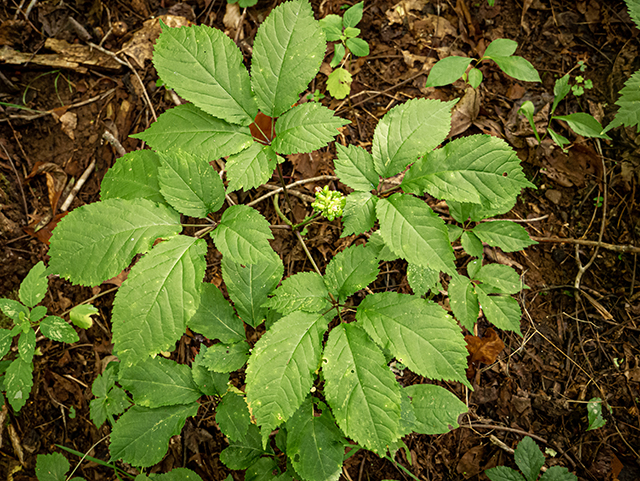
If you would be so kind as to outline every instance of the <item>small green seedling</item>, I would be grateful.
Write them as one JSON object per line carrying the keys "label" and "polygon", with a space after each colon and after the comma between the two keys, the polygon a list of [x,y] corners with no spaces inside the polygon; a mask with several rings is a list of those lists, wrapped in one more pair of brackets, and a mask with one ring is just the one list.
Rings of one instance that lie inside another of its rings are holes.
{"label": "small green seedling", "polygon": [[594,397],[588,401],[587,406],[588,422],[588,426],[587,431],[598,429],[602,427],[606,424],[606,420],[602,417],[602,399],[598,397]]}

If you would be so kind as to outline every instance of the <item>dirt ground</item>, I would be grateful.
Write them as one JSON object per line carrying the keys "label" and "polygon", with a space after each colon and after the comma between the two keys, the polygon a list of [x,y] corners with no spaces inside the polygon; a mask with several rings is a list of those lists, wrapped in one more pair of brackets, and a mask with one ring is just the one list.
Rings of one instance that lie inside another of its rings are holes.
{"label": "dirt ground", "polygon": [[[495,438],[512,448],[529,433],[548,454],[546,464],[564,466],[585,480],[640,480],[640,287],[636,278],[637,250],[623,246],[640,246],[639,137],[632,128],[612,132],[613,141],[585,140],[557,123],[557,129],[574,143],[566,154],[545,141],[539,146],[527,121],[516,113],[526,99],[534,102],[540,126],[547,120],[555,79],[570,71],[594,82],[582,96],[569,95],[558,113],[588,112],[605,124],[611,120],[618,89],[640,65],[640,39],[622,1],[497,0],[492,8],[483,0],[366,0],[361,30],[371,49],[370,55],[349,64],[354,80],[350,96],[343,102],[324,93],[327,76],[321,71],[310,87],[328,95],[321,101],[352,122],[342,133],[348,142],[368,147],[377,121],[394,105],[415,97],[450,99],[464,97],[454,115],[452,136],[488,133],[507,140],[517,151],[529,179],[539,188],[522,193],[516,207],[504,218],[517,219],[541,243],[515,255],[485,247],[487,258],[516,267],[530,288],[521,294],[523,338],[504,332],[497,333],[506,346],[495,363],[472,365],[473,393],[458,385],[448,386],[470,406],[458,430],[439,436],[411,435],[405,439],[411,459],[402,450],[395,460],[422,480],[487,479],[483,470],[499,465],[515,466],[511,455],[494,443]],[[159,15],[171,15],[176,22],[205,24],[225,30],[249,58],[257,27],[278,1],[262,2],[243,13],[219,0],[92,0],[23,2],[6,0],[0,10],[0,297],[15,297],[20,282],[36,262],[47,259],[47,239],[61,213],[69,180],[89,175],[68,209],[99,200],[100,182],[119,154],[102,136],[109,131],[129,151],[144,147],[141,141],[128,137],[145,129],[178,99],[156,85],[157,75],[149,60]],[[97,429],[89,419],[90,386],[111,352],[109,319],[113,292],[96,298],[100,319],[71,346],[42,340],[37,344],[42,354],[35,361],[34,387],[29,402],[18,415],[9,413],[0,444],[0,475],[18,481],[34,479],[35,455],[57,451],[60,444],[102,460],[108,460],[108,426]],[[476,92],[466,90],[462,81],[443,88],[424,88],[428,71],[438,59],[453,54],[477,58],[496,37],[517,40],[518,54],[528,59],[540,72],[542,84],[518,82],[502,73],[491,63],[483,64],[484,82]],[[197,418],[188,421],[182,435],[174,438],[158,472],[185,465],[207,480],[223,480],[229,473],[217,456],[228,445],[209,412],[202,408]],[[370,453],[360,453],[346,460],[341,481],[410,479],[399,467]],[[80,302],[114,288],[114,283],[91,288],[75,287],[60,279],[51,279],[45,305],[58,316]],[[283,165],[287,181],[333,173],[334,147],[308,155],[294,155]],[[313,224],[308,235],[310,249],[322,264],[354,238],[339,239],[339,221]],[[274,245],[289,272],[302,268],[306,257],[288,233],[277,230]],[[374,288],[409,292],[402,262],[385,264]],[[595,396],[606,400],[605,427],[588,432],[586,402]],[[112,471],[86,459],[75,473],[89,480],[116,479]],[[340,12],[344,0],[312,1],[317,17]],[[210,253],[208,279],[220,279],[219,259]],[[185,335],[177,354],[183,357],[197,341]],[[307,202],[294,198],[297,219],[310,210]],[[247,202],[267,191],[260,187],[238,200]],[[259,209],[275,220],[272,204],[264,203]],[[412,384],[414,375],[405,370],[403,382]],[[311,196],[314,186],[308,183],[301,192]],[[597,250],[584,241],[607,243]],[[65,453],[74,467],[80,458]],[[580,60],[587,66],[583,74],[576,68]],[[241,472],[231,473],[236,480],[244,479]],[[456,250],[461,265],[466,254]],[[490,326],[480,323],[480,335]],[[435,206],[446,214],[446,205]]]}

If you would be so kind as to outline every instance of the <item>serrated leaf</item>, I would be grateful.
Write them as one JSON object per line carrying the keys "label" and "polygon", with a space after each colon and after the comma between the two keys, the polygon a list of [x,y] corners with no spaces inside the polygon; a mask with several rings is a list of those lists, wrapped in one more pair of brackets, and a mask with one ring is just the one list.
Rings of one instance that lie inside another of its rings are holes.
{"label": "serrated leaf", "polygon": [[465,252],[467,252],[470,256],[478,258],[482,258],[483,254],[483,247],[482,242],[473,232],[469,231],[465,231],[462,233],[461,244]]}
{"label": "serrated leaf", "polygon": [[587,402],[588,426],[587,431],[598,429],[602,427],[606,424],[606,420],[602,416],[602,398],[594,397]]}
{"label": "serrated leaf", "polygon": [[382,349],[389,350],[398,361],[406,365],[414,372],[430,379],[443,380],[455,380],[469,386],[466,376],[468,350],[460,329],[439,305],[411,295],[388,292],[368,295],[357,308],[356,318],[371,337]]}
{"label": "serrated leaf", "polygon": [[311,481],[337,481],[340,476],[344,455],[344,437],[336,425],[328,407],[325,408],[320,416],[314,416],[314,410],[312,400],[309,397],[287,422],[287,439],[286,452],[296,471],[303,479]]}
{"label": "serrated leaf", "polygon": [[364,57],[369,55],[370,51],[369,45],[364,39],[358,38],[348,38],[345,43],[347,48],[348,48],[354,56],[359,57]]}
{"label": "serrated leaf", "polygon": [[101,427],[109,416],[110,417],[118,415],[125,411],[131,404],[125,392],[119,387],[116,386],[111,388],[107,396],[95,398],[90,401],[90,416],[96,427]]}
{"label": "serrated leaf", "polygon": [[276,460],[270,457],[262,457],[246,469],[244,479],[246,481],[281,481],[280,477],[282,477],[282,481],[289,481],[293,479],[286,473],[283,473],[282,476],[277,476],[273,474],[274,470],[279,466]]}
{"label": "serrated leaf", "polygon": [[43,335],[50,339],[58,342],[73,343],[79,341],[79,337],[75,330],[62,318],[55,316],[48,316],[40,323],[40,329]]}
{"label": "serrated leaf", "polygon": [[525,436],[518,444],[514,453],[514,459],[517,465],[520,469],[527,480],[528,481],[536,481],[541,469],[545,462],[545,458],[541,451],[535,442],[531,437]]}
{"label": "serrated leaf", "polygon": [[167,204],[161,193],[158,183],[158,169],[160,165],[160,159],[156,152],[148,150],[139,150],[128,153],[117,159],[115,164],[107,171],[101,183],[100,197],[102,201],[115,198],[130,200],[139,199],[146,199],[159,204]]}
{"label": "serrated leaf", "polygon": [[562,467],[558,466],[552,466],[544,473],[540,479],[540,481],[578,481],[577,476],[569,472],[567,468]]}
{"label": "serrated leaf", "polygon": [[452,243],[459,239],[464,231],[461,227],[453,224],[446,224],[446,225],[448,232],[449,241]]}
{"label": "serrated leaf", "polygon": [[268,222],[259,212],[252,208],[244,205],[235,205],[228,208],[223,214],[218,227],[210,234],[217,248],[225,257],[234,262],[246,265],[255,264],[269,259],[274,254],[268,241],[273,238]]}
{"label": "serrated leaf", "polygon": [[330,14],[319,20],[319,23],[326,36],[326,40],[330,42],[340,40],[342,35],[343,23],[343,19],[339,16],[334,14]]}
{"label": "serrated leaf", "polygon": [[637,28],[640,29],[640,2],[637,0],[625,0],[628,10],[629,15],[636,25]]}
{"label": "serrated leaf", "polygon": [[422,267],[409,263],[407,267],[407,280],[415,295],[421,296],[431,291],[437,291],[438,287],[440,287],[440,277],[439,272],[431,269]]}
{"label": "serrated leaf", "polygon": [[200,349],[193,362],[191,368],[193,380],[203,394],[208,396],[219,395],[219,396],[223,395],[227,392],[229,379],[229,374],[225,373],[217,373],[210,371],[205,367],[204,358],[208,349],[206,345],[201,344]]}
{"label": "serrated leaf", "polygon": [[230,439],[235,441],[239,441],[245,438],[248,429],[251,424],[250,416],[247,405],[243,397],[233,392],[230,392],[223,396],[222,400],[216,408],[216,421],[221,431]]}
{"label": "serrated leaf", "polygon": [[14,337],[11,330],[5,329],[0,329],[0,359],[2,359],[10,350],[13,338]]}
{"label": "serrated leaf", "polygon": [[25,404],[30,395],[30,392],[33,385],[33,366],[30,361],[26,361],[19,357],[12,362],[6,370],[3,381],[6,397],[14,412],[20,411]]}
{"label": "serrated leaf", "polygon": [[566,121],[570,128],[576,133],[583,136],[593,138],[598,138],[610,140],[610,137],[604,133],[601,125],[592,115],[582,112],[576,113],[564,116],[555,116],[551,119]]}
{"label": "serrated leaf", "polygon": [[395,194],[387,199],[380,199],[376,206],[377,215],[380,222],[380,232],[386,245],[396,254],[404,258],[409,262],[435,270],[451,273],[455,272],[454,258],[453,251],[449,242],[447,229],[444,223],[424,201],[407,195]]}
{"label": "serrated leaf", "polygon": [[219,30],[202,25],[198,26],[175,28],[164,27],[154,49],[153,62],[160,78],[183,98],[192,102],[198,107],[211,115],[231,123],[247,126],[252,123],[258,111],[252,92],[248,73],[244,66],[242,54],[231,38]]}
{"label": "serrated leaf", "polygon": [[[625,86],[620,91],[620,98],[614,103],[620,107],[613,121],[606,127],[605,132],[622,125],[629,127],[636,126],[638,132],[640,132],[640,70],[638,70],[625,82]],[[637,24],[640,22],[640,2],[636,2],[636,15],[635,20]]]}
{"label": "serrated leaf", "polygon": [[495,56],[508,57],[513,55],[517,49],[518,43],[513,40],[500,38],[491,42],[487,47],[484,53],[483,57],[491,57]]}
{"label": "serrated leaf", "polygon": [[522,314],[518,302],[513,298],[509,296],[489,296],[481,286],[476,286],[476,291],[481,308],[488,321],[500,329],[513,331],[522,336],[520,329],[520,320]]}
{"label": "serrated leaf", "polygon": [[231,305],[224,297],[221,291],[213,284],[207,283],[203,283],[201,287],[201,296],[199,306],[193,317],[186,322],[188,327],[210,339],[217,339],[228,343],[242,340],[246,338],[245,330],[242,322],[236,315]]}
{"label": "serrated leaf", "polygon": [[498,247],[505,252],[512,252],[521,250],[531,245],[537,244],[537,242],[532,240],[525,229],[521,226],[511,221],[493,221],[479,224],[473,228],[472,232],[482,241],[492,246]]}
{"label": "serrated leaf", "polygon": [[31,363],[35,352],[36,342],[36,335],[34,329],[29,329],[22,332],[19,337],[18,342],[18,352],[20,357],[24,362]]}
{"label": "serrated leaf", "polygon": [[42,261],[40,261],[32,267],[27,275],[22,282],[19,289],[19,297],[21,302],[26,306],[32,308],[41,301],[44,297],[48,288],[48,279],[46,273],[46,267]]}
{"label": "serrated leaf", "polygon": [[254,41],[251,74],[251,82],[258,106],[263,113],[274,118],[279,117],[299,100],[299,94],[304,91],[319,70],[326,49],[325,34],[314,16],[311,6],[306,0],[296,0],[279,5],[273,10],[259,28]]}
{"label": "serrated leaf", "polygon": [[205,240],[182,236],[178,236],[157,245],[133,267],[127,279],[117,293],[113,305],[112,317],[114,350],[122,362],[123,366],[128,366],[150,355],[154,355],[162,351],[171,351],[177,341],[185,331],[186,323],[195,313],[200,297],[200,288],[206,265],[204,257],[207,248]]}
{"label": "serrated leaf", "polygon": [[39,306],[34,307],[29,314],[29,320],[31,323],[35,323],[39,321],[46,315],[47,311],[47,307],[42,305],[37,305]]}
{"label": "serrated leaf", "polygon": [[245,192],[266,183],[271,177],[275,168],[277,160],[277,155],[271,146],[264,146],[257,142],[253,142],[248,148],[228,158],[226,162],[228,183],[227,191],[232,192],[242,188]]}
{"label": "serrated leaf", "polygon": [[379,198],[367,192],[354,192],[346,197],[346,203],[342,219],[343,223],[343,231],[340,237],[345,237],[352,234],[358,235],[373,228],[376,220],[376,212],[375,207]]}
{"label": "serrated leaf", "polygon": [[387,451],[387,447],[400,437],[401,399],[400,388],[393,374],[388,368],[383,354],[362,328],[352,323],[339,325],[330,332],[323,356],[323,369],[325,380],[324,393],[338,424],[344,433],[362,446],[381,455]]}
{"label": "serrated leaf", "polygon": [[284,267],[278,255],[273,252],[269,256],[255,264],[244,266],[225,257],[222,260],[222,273],[229,295],[233,301],[239,317],[246,323],[255,328],[264,321],[267,309],[263,306],[269,295],[276,287],[280,281],[284,272]]}
{"label": "serrated leaf", "polygon": [[136,405],[151,408],[157,408],[172,405],[193,403],[201,397],[201,393],[193,381],[190,368],[184,364],[179,364],[174,361],[160,357],[146,359],[130,367],[123,367],[119,372],[119,383],[132,394]]}
{"label": "serrated leaf", "polygon": [[570,78],[570,74],[567,74],[562,77],[556,80],[554,87],[554,98],[551,111],[552,115],[557,106],[568,94],[572,90],[569,84]]}
{"label": "serrated leaf", "polygon": [[170,109],[159,116],[157,120],[146,131],[130,136],[147,142],[154,149],[158,151],[173,151],[178,149],[204,157],[208,160],[214,160],[234,154],[248,147],[253,141],[250,131],[247,127],[231,123],[208,114],[191,103],[187,103]]}
{"label": "serrated leaf", "polygon": [[501,56],[494,55],[491,58],[504,73],[518,80],[530,82],[542,82],[537,71],[529,61],[519,56]]}
{"label": "serrated leaf", "polygon": [[379,177],[375,170],[372,155],[362,148],[351,145],[345,147],[336,142],[337,157],[334,161],[336,175],[341,179],[339,180],[356,191],[369,192],[376,188],[379,182]]}
{"label": "serrated leaf", "polygon": [[155,409],[138,406],[134,406],[121,416],[112,428],[110,450],[112,460],[120,459],[135,466],[148,467],[160,462],[167,452],[169,441],[172,436],[180,434],[187,418],[197,415],[199,404],[195,403],[188,405],[167,406]]}
{"label": "serrated leaf", "polygon": [[379,261],[387,262],[391,262],[399,258],[399,256],[393,253],[390,249],[385,243],[381,235],[379,229],[378,231],[373,232],[369,238],[365,247],[373,252],[376,256]]}
{"label": "serrated leaf", "polygon": [[416,161],[420,156],[433,149],[444,141],[450,129],[451,117],[451,109],[456,101],[446,102],[430,99],[413,99],[391,109],[380,121],[376,127],[373,140],[372,151],[376,172],[383,177],[390,177],[402,171],[411,163]]}
{"label": "serrated leaf", "polygon": [[447,433],[459,426],[457,421],[459,416],[468,411],[468,407],[451,392],[439,386],[428,384],[418,384],[406,387],[403,391],[410,396],[416,419],[415,432],[422,434],[442,434]]}
{"label": "serrated leaf", "polygon": [[193,471],[186,468],[175,468],[167,473],[159,474],[154,477],[154,481],[202,481],[201,477]]}
{"label": "serrated leaf", "polygon": [[451,308],[455,317],[469,332],[473,332],[473,329],[479,314],[479,308],[478,299],[470,279],[464,276],[456,274],[452,277],[448,287],[448,291]]}
{"label": "serrated leaf", "polygon": [[472,60],[471,58],[456,56],[449,56],[438,61],[431,69],[427,78],[426,87],[436,87],[451,84],[462,77]]}
{"label": "serrated leaf", "polygon": [[345,12],[342,20],[346,28],[350,27],[354,27],[362,20],[363,12],[364,2],[360,2],[348,8]]}
{"label": "serrated leaf", "polygon": [[345,68],[337,68],[328,76],[327,83],[327,88],[332,96],[337,99],[343,99],[350,93],[352,81],[352,76]]}
{"label": "serrated leaf", "polygon": [[505,265],[497,264],[490,264],[482,267],[474,278],[482,283],[482,289],[487,293],[515,294],[521,291],[523,287],[520,277],[513,268]]}
{"label": "serrated leaf", "polygon": [[333,111],[317,102],[308,102],[293,108],[278,118],[275,125],[276,137],[273,143],[273,148],[280,154],[289,154],[311,152],[326,146],[339,134],[338,129],[351,122],[335,116]]}
{"label": "serrated leaf", "polygon": [[[516,153],[506,142],[493,136],[480,134],[457,139],[449,143],[444,147],[431,152],[414,164],[406,174],[400,187],[406,192],[420,194],[427,192],[435,197],[460,203],[474,203],[489,207],[497,207],[508,206],[507,211],[515,204],[516,198],[522,188],[535,186],[526,180]],[[454,216],[460,223],[467,219],[460,220]]]}
{"label": "serrated leaf", "polygon": [[518,472],[511,468],[504,466],[499,466],[485,471],[485,473],[491,481],[526,481]]}
{"label": "serrated leaf", "polygon": [[364,288],[374,281],[379,273],[378,261],[375,255],[370,249],[366,249],[363,245],[353,245],[334,256],[327,266],[324,278],[325,283],[330,292],[335,296],[339,298],[340,302],[344,302],[349,296]]}
{"label": "serrated leaf", "polygon": [[146,199],[127,200],[114,198],[80,207],[72,211],[58,223],[51,238],[49,272],[58,274],[76,284],[94,286],[117,275],[128,266],[135,254],[147,252],[152,246],[156,239],[176,236],[181,230],[180,217],[176,212],[169,208]]}
{"label": "serrated leaf", "polygon": [[247,361],[250,353],[249,346],[246,341],[241,341],[236,343],[226,344],[221,343],[215,344],[209,347],[206,352],[203,359],[203,365],[211,371],[222,373],[229,373],[241,369]]}
{"label": "serrated leaf", "polygon": [[19,302],[11,299],[0,298],[0,309],[5,315],[13,320],[16,324],[20,323],[20,314],[22,313],[28,319],[30,312],[28,308],[24,306]]}
{"label": "serrated leaf", "polygon": [[72,322],[77,326],[84,329],[89,329],[93,324],[93,320],[91,316],[99,313],[97,308],[90,304],[80,304],[71,309],[69,313],[71,322]]}
{"label": "serrated leaf", "polygon": [[314,372],[318,367],[322,350],[322,338],[329,322],[322,315],[297,311],[278,320],[254,346],[246,371],[246,396],[252,413],[263,431],[263,444],[265,440],[264,434],[268,435],[273,429],[289,419],[302,403],[313,384]]}
{"label": "serrated leaf", "polygon": [[276,310],[282,314],[286,315],[298,310],[311,313],[321,312],[330,308],[331,304],[329,300],[329,295],[323,278],[315,272],[300,272],[283,280],[282,285],[275,290],[274,295],[263,304],[264,307],[268,307]]}
{"label": "serrated leaf", "polygon": [[472,259],[467,265],[467,270],[469,278],[474,279],[477,274],[482,267],[482,259]]}
{"label": "serrated leaf", "polygon": [[63,455],[59,453],[50,453],[52,454],[38,455],[35,470],[38,481],[66,481],[67,477],[66,474],[70,467],[69,463]]}
{"label": "serrated leaf", "polygon": [[160,154],[162,163],[158,170],[158,180],[161,193],[169,204],[180,213],[197,218],[204,218],[210,213],[216,212],[223,204],[225,197],[225,191],[223,183],[218,174],[204,157],[190,154],[180,150]]}
{"label": "serrated leaf", "polygon": [[261,437],[259,428],[252,423],[248,428],[246,436],[242,439],[237,441],[231,441],[228,447],[220,453],[220,459],[229,469],[238,470],[247,469],[264,454],[274,452],[269,445],[265,451],[262,447]]}

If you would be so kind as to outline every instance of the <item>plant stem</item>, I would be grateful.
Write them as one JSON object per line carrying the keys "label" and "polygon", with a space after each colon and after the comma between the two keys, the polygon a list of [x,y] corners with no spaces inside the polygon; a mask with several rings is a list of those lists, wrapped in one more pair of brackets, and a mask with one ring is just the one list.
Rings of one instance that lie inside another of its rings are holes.
{"label": "plant stem", "polygon": [[[300,233],[296,230],[293,231],[301,244],[314,269],[318,274],[318,275],[322,276],[322,274],[319,269],[317,265],[311,255]],[[333,300],[335,301],[331,295],[331,293],[329,293]]]}
{"label": "plant stem", "polygon": [[[285,195],[285,200],[289,208],[292,215],[293,217],[293,208],[291,204],[289,195],[287,189],[283,176],[280,164],[277,164],[277,169],[279,178],[281,182],[282,188]],[[290,224],[293,225],[293,222]]]}
{"label": "plant stem", "polygon": [[276,212],[281,219],[294,230],[295,230],[295,226],[294,225],[282,212],[279,207],[279,196],[280,195],[276,194],[273,199],[274,209],[275,207]]}
{"label": "plant stem", "polygon": [[383,457],[393,463],[396,468],[400,468],[407,474],[412,478],[417,481],[421,480],[418,478],[406,468],[400,464],[395,462],[392,458],[387,455]]}

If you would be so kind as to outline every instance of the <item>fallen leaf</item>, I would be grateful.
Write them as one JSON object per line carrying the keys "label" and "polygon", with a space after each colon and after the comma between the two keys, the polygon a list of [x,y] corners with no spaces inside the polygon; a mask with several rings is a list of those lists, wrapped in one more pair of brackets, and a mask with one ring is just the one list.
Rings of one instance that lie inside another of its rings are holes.
{"label": "fallen leaf", "polygon": [[144,22],[142,28],[135,32],[130,40],[124,44],[122,50],[126,55],[130,57],[142,68],[147,60],[151,61],[155,42],[161,33],[160,19],[170,28],[174,28],[191,25],[188,19],[180,16],[168,15],[161,15],[161,16],[148,20]]}
{"label": "fallen leaf", "polygon": [[483,337],[479,337],[471,335],[464,336],[467,343],[467,349],[470,354],[469,363],[478,363],[491,364],[495,362],[498,356],[505,346],[503,342],[492,328],[490,328],[485,331]]}
{"label": "fallen leaf", "polygon": [[78,121],[77,120],[77,115],[72,112],[67,112],[59,118],[61,125],[62,130],[71,140],[75,140],[75,130],[77,126]]}
{"label": "fallen leaf", "polygon": [[59,198],[67,182],[67,175],[59,165],[49,162],[36,162],[31,172],[25,179],[26,182],[38,175],[45,174],[47,183],[49,200],[52,213],[55,212]]}

